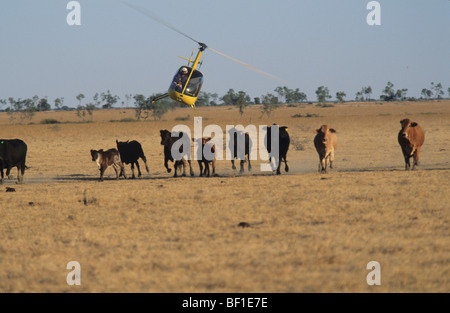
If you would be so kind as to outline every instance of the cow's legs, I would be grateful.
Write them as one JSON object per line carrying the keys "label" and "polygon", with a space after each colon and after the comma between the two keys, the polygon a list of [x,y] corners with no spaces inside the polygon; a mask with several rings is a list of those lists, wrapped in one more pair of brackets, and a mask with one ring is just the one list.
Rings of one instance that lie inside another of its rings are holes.
{"label": "cow's legs", "polygon": [[[125,171],[125,167],[124,163],[121,162],[119,163],[120,171],[122,174],[125,180],[127,178],[126,175]],[[119,176],[120,178],[120,175]]]}
{"label": "cow's legs", "polygon": [[3,184],[4,180],[4,173],[3,168],[0,168],[1,175],[0,184]]}
{"label": "cow's legs", "polygon": [[211,176],[210,171],[210,162],[206,162],[205,167],[205,174],[208,178],[209,177]]}
{"label": "cow's legs", "polygon": [[147,164],[147,160],[145,156],[141,156],[141,158],[143,161],[145,165],[145,170],[146,168],[147,173],[149,173],[149,168]]}
{"label": "cow's legs", "polygon": [[234,161],[234,157],[231,161],[232,165],[232,169],[235,170],[236,170],[236,167]]}
{"label": "cow's legs", "polygon": [[137,178],[135,176],[134,168],[134,164],[132,161],[131,165],[132,175],[132,179],[133,179]]}
{"label": "cow's legs", "polygon": [[410,156],[408,155],[406,156],[405,157],[405,171],[408,171],[410,168]]}
{"label": "cow's legs", "polygon": [[418,148],[417,148],[414,155],[414,159],[413,166],[412,170],[416,170],[415,169],[419,164],[420,151],[420,147]]}
{"label": "cow's legs", "polygon": [[252,169],[250,158],[250,154],[247,155],[248,163],[248,171],[251,171]]}
{"label": "cow's legs", "polygon": [[21,184],[23,180],[23,176],[22,169],[21,170],[22,166],[20,165],[18,165],[17,168],[18,173],[17,182],[19,184]]}
{"label": "cow's legs", "polygon": [[12,175],[10,174],[11,170],[11,167],[8,166],[6,172],[6,177],[7,175],[8,179],[12,179]]}
{"label": "cow's legs", "polygon": [[112,166],[116,174],[116,180],[120,179],[119,178],[119,174],[120,174],[119,170],[119,166],[117,164],[113,164]]}
{"label": "cow's legs", "polygon": [[200,171],[200,175],[198,176],[202,177],[203,175],[203,162],[200,160],[198,160],[199,167]]}
{"label": "cow's legs", "polygon": [[140,168],[138,161],[135,162],[135,163],[138,170],[138,177],[141,177],[142,176]]}
{"label": "cow's legs", "polygon": [[245,161],[243,160],[241,160],[240,163],[240,173],[244,172],[244,165]]}
{"label": "cow's legs", "polygon": [[168,163],[168,159],[165,159],[164,165],[168,173],[169,173],[173,170],[170,168],[169,169]]}
{"label": "cow's legs", "polygon": [[289,168],[287,164],[286,156],[284,156],[283,160],[284,158],[285,168],[285,172],[289,172]]}
{"label": "cow's legs", "polygon": [[174,176],[172,177],[178,177],[178,169],[182,167],[183,166],[184,168],[184,165],[182,161],[179,161],[175,160],[174,163]]}
{"label": "cow's legs", "polygon": [[193,176],[194,176],[194,174],[191,163],[191,160],[188,160],[189,167],[190,171],[190,175]]}
{"label": "cow's legs", "polygon": [[186,175],[186,160],[182,159],[181,159],[183,171],[182,176],[185,177]]}
{"label": "cow's legs", "polygon": [[325,172],[326,174],[326,157],[322,156],[320,156],[319,171],[320,172]]}
{"label": "cow's legs", "polygon": [[330,169],[334,168],[333,167],[334,157],[334,151],[332,151],[329,156]]}
{"label": "cow's legs", "polygon": [[104,166],[101,166],[100,171],[100,176],[99,181],[102,182],[103,180],[103,176],[106,169]]}

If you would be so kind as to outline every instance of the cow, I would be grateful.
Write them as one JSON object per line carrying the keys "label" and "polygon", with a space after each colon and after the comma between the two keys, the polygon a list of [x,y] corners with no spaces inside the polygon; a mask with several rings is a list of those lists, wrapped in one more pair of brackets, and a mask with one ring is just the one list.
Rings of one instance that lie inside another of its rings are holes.
{"label": "cow", "polygon": [[[132,141],[120,142],[116,140],[117,149],[118,149],[122,163],[125,164],[131,164],[132,175],[132,179],[135,179],[134,166],[136,164],[138,171],[138,177],[141,177],[141,173],[139,164],[137,159],[141,158],[144,162],[147,173],[149,173],[149,169],[147,165],[147,161],[145,156],[141,145],[138,141],[134,140]],[[122,176],[122,172],[121,172],[119,176]]]}
{"label": "cow", "polygon": [[[237,170],[234,161],[236,159],[240,160],[240,173],[244,172],[244,164],[247,157],[248,164],[248,172],[252,169],[250,160],[252,147],[252,141],[248,133],[244,133],[243,131],[240,131],[235,128],[231,128],[228,132],[230,136],[229,145],[231,152],[231,156],[232,170]],[[243,147],[238,143],[243,143],[245,147]]]}
{"label": "cow", "polygon": [[[177,170],[183,166],[183,172],[182,176],[186,176],[186,161],[184,157],[188,154],[185,150],[183,153],[183,145],[181,145],[179,151],[183,156],[180,160],[175,160],[172,156],[171,150],[174,143],[188,134],[182,132],[176,133],[175,131],[174,135],[178,135],[173,137],[172,138],[172,133],[166,129],[164,130],[160,130],[161,143],[164,147],[164,166],[170,174],[171,170],[168,166],[168,161],[174,162],[174,177],[178,177]],[[189,159],[188,162],[190,170],[190,175],[194,177],[194,173],[191,165],[191,161]]]}
{"label": "cow", "polygon": [[1,175],[0,184],[2,184],[4,180],[4,174],[3,170],[6,169],[6,176],[11,179],[10,172],[12,167],[17,167],[18,171],[17,183],[23,183],[23,178],[25,171],[27,168],[26,164],[27,146],[25,142],[19,139],[14,139],[10,140],[4,139],[0,139],[0,169]]}
{"label": "cow", "polygon": [[327,126],[329,125],[322,125],[319,129],[313,130],[316,135],[314,138],[314,144],[317,152],[319,156],[319,164],[318,171],[323,173],[327,173],[328,162],[331,170],[333,168],[334,154],[337,144],[336,130]]}
{"label": "cow", "polygon": [[401,147],[405,161],[405,171],[410,170],[410,158],[413,157],[414,159],[412,170],[414,170],[419,164],[420,151],[425,139],[425,136],[423,131],[419,124],[408,119],[404,119],[400,121],[401,129],[398,134],[398,141]]}
{"label": "cow", "polygon": [[113,148],[106,151],[100,150],[91,150],[92,161],[96,162],[100,171],[100,175],[99,182],[102,182],[104,173],[109,166],[113,167],[116,173],[116,180],[120,179],[119,178],[119,167],[125,180],[126,178],[124,166],[120,158],[120,154],[118,150]]}
{"label": "cow", "polygon": [[[211,164],[212,170],[212,175],[215,175],[216,160],[215,151],[215,144],[208,143],[211,139],[211,137],[202,137],[204,138],[197,139],[198,144],[198,149],[201,149],[202,153],[202,158],[198,160],[199,167],[200,169],[200,177],[204,176],[210,177],[211,175],[210,166]],[[205,155],[205,146],[209,149],[212,156],[213,156],[212,161],[209,157],[211,156]],[[195,142],[194,137],[191,141]],[[204,170],[203,168],[204,165]]]}
{"label": "cow", "polygon": [[290,141],[290,137],[288,131],[288,127],[282,126],[278,128],[279,134],[279,144],[278,155],[272,152],[271,140],[272,138],[272,126],[279,126],[275,123],[271,126],[267,127],[267,131],[265,141],[267,150],[269,154],[269,163],[274,157],[275,162],[278,166],[277,167],[276,174],[279,175],[281,174],[280,167],[283,160],[285,164],[285,172],[289,172],[289,168],[287,164],[287,153],[289,149]]}

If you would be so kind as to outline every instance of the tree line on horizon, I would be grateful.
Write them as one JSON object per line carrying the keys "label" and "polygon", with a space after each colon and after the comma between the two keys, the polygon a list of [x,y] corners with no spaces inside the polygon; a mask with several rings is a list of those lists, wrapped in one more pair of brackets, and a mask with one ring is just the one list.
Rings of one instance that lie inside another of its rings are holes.
{"label": "tree line on horizon", "polygon": [[[261,105],[261,113],[270,116],[271,112],[284,104],[291,105],[306,103],[312,104],[305,93],[300,91],[299,88],[291,89],[285,86],[278,86],[274,91],[253,99],[244,91],[236,91],[231,88],[221,97],[216,93],[201,92],[195,106],[215,106],[228,105],[238,107],[241,116],[248,105]],[[147,97],[141,94],[125,94],[120,106],[128,108],[132,99],[137,120],[151,118],[159,121],[168,110],[186,106],[167,97],[152,104],[152,99],[163,93],[157,93]],[[64,97],[56,98],[53,102],[53,110],[75,111],[81,121],[92,120],[94,111],[100,109],[109,109],[114,108],[121,98],[107,90],[106,92],[96,93],[90,102],[84,103],[85,95],[81,93],[76,96],[77,103],[75,107],[64,106]],[[12,123],[18,118],[22,121],[31,120],[36,112],[52,110],[52,106],[47,97],[40,97],[36,95],[34,97],[25,99],[17,98],[0,99],[0,110],[3,106],[10,105],[1,111],[8,112]],[[421,89],[421,98],[407,97],[407,89],[395,89],[393,83],[389,81],[383,90],[379,100],[384,101],[400,101],[435,100],[444,99],[444,89],[441,83],[431,82],[430,87]],[[343,90],[335,93],[336,103],[341,103],[353,101],[378,101],[372,98],[373,91],[371,86],[367,86],[356,92],[354,100],[346,100],[347,95]],[[332,97],[328,88],[320,85],[315,92],[318,106],[331,106],[326,104]],[[450,86],[447,91],[450,99]]]}

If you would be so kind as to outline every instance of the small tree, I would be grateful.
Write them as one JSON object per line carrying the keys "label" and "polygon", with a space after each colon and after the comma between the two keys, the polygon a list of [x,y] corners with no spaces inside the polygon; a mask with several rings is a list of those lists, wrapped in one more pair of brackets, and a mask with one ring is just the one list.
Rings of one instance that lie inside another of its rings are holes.
{"label": "small tree", "polygon": [[[137,94],[133,97],[135,101],[135,114],[137,119],[139,120],[144,116],[142,116],[147,104],[145,97],[141,94]],[[148,116],[145,117],[145,118],[146,119]]]}
{"label": "small tree", "polygon": [[81,106],[81,103],[84,98],[85,98],[84,94],[81,94],[81,93],[77,95],[76,98],[79,102],[78,106]]}
{"label": "small tree", "polygon": [[7,104],[7,101],[4,99],[0,99],[0,108]]}
{"label": "small tree", "polygon": [[51,105],[47,102],[47,98],[45,97],[46,98],[41,98],[38,103],[36,109],[38,111],[47,111],[51,110]]}
{"label": "small tree", "polygon": [[370,100],[370,97],[372,93],[372,89],[371,86],[366,86],[368,87],[363,87],[363,92],[366,96],[365,100],[367,101]]}
{"label": "small tree", "polygon": [[305,102],[303,101],[307,101],[307,96],[304,92],[300,92],[298,95],[298,99],[300,103]]}
{"label": "small tree", "polygon": [[77,117],[83,120],[84,121],[85,121],[86,111],[85,112],[85,107],[80,105],[79,104],[76,108],[76,113]]}
{"label": "small tree", "polygon": [[284,102],[289,104],[302,102],[302,101],[306,100],[306,95],[297,88],[294,90],[289,88],[285,86],[284,87],[278,86],[274,91],[278,94],[279,100],[280,103]]}
{"label": "small tree", "polygon": [[34,116],[37,109],[36,108],[36,103],[38,98],[39,97],[35,96],[31,99],[27,99],[23,100],[23,108],[21,112],[20,111],[21,120],[28,119],[30,122]]}
{"label": "small tree", "polygon": [[438,99],[442,99],[442,97],[444,94],[443,88],[441,83],[436,84],[436,85],[432,82],[431,84],[431,88],[434,92],[435,98]]}
{"label": "small tree", "polygon": [[150,115],[151,110],[151,116],[156,120],[160,120],[165,113],[167,113],[169,105],[168,102],[169,100],[165,99],[159,100],[155,102],[152,102],[152,99],[161,95],[162,94],[155,94],[147,98],[141,94],[138,94],[133,97],[135,99],[135,103],[136,107],[135,106],[136,117],[138,120],[143,119],[147,119]]}
{"label": "small tree", "polygon": [[63,105],[63,99],[65,98],[56,98],[54,101],[55,108],[56,110],[60,110],[60,109]]}
{"label": "small tree", "polygon": [[409,89],[398,89],[396,92],[394,89],[394,84],[389,81],[386,86],[383,90],[383,94],[379,97],[385,101],[404,100],[406,99],[406,94],[408,90]]}
{"label": "small tree", "polygon": [[247,107],[250,102],[250,96],[247,95],[244,91],[240,91],[236,94],[233,89],[229,89],[227,93],[220,99],[227,105],[233,105],[238,107],[240,115],[242,116],[246,107]]}
{"label": "small tree", "polygon": [[262,103],[263,105],[261,113],[262,112],[261,118],[265,114],[269,117],[273,111],[281,106],[279,99],[277,97],[270,93],[266,94],[267,95],[262,96]]}
{"label": "small tree", "polygon": [[108,91],[101,94],[101,98],[104,103],[105,101],[105,104],[101,107],[104,109],[111,109],[118,101],[120,99],[119,96],[115,95],[111,95],[110,90],[106,90]]}
{"label": "small tree", "polygon": [[125,94],[125,98],[126,100],[125,105],[126,103],[126,108],[128,108],[129,102],[132,98],[133,97],[132,94]]}
{"label": "small tree", "polygon": [[341,103],[345,102],[344,98],[346,97],[346,93],[341,91],[336,93],[336,97],[337,101]]}
{"label": "small tree", "polygon": [[318,102],[322,103],[326,102],[326,100],[331,98],[331,94],[330,96],[328,87],[320,86],[316,91],[317,98]]}
{"label": "small tree", "polygon": [[421,93],[425,99],[429,99],[431,98],[433,93],[432,92],[431,90],[424,88],[423,88],[421,92]]}

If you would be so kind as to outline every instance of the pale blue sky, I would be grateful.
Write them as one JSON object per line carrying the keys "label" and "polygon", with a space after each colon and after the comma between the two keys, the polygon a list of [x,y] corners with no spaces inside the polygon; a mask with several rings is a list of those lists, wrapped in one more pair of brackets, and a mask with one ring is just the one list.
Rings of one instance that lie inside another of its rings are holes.
{"label": "pale blue sky", "polygon": [[[246,91],[252,98],[274,91],[277,86],[285,86],[305,92],[310,100],[316,100],[315,90],[322,85],[327,86],[334,98],[336,91],[345,91],[349,100],[364,86],[372,86],[373,96],[378,98],[387,81],[394,82],[394,88],[408,88],[408,96],[420,97],[420,91],[432,82],[442,82],[446,92],[450,84],[450,0],[381,0],[381,26],[370,26],[366,24],[367,0],[220,0],[166,0],[162,1],[126,0],[131,3],[145,8],[196,39],[215,49],[284,79],[286,83],[270,80],[236,64],[210,51],[206,51],[201,69],[206,78],[202,91],[224,95],[229,88]],[[59,97],[65,97],[65,105],[76,106],[76,94],[83,93],[89,102],[95,93],[108,90],[124,99],[126,93],[147,95],[166,91],[175,72],[185,62],[176,56],[188,57],[197,44],[131,9],[120,1],[108,0],[81,0],[81,26],[68,26],[66,22],[68,0],[16,0],[1,2],[0,7],[0,99],[47,96],[50,102]]]}

